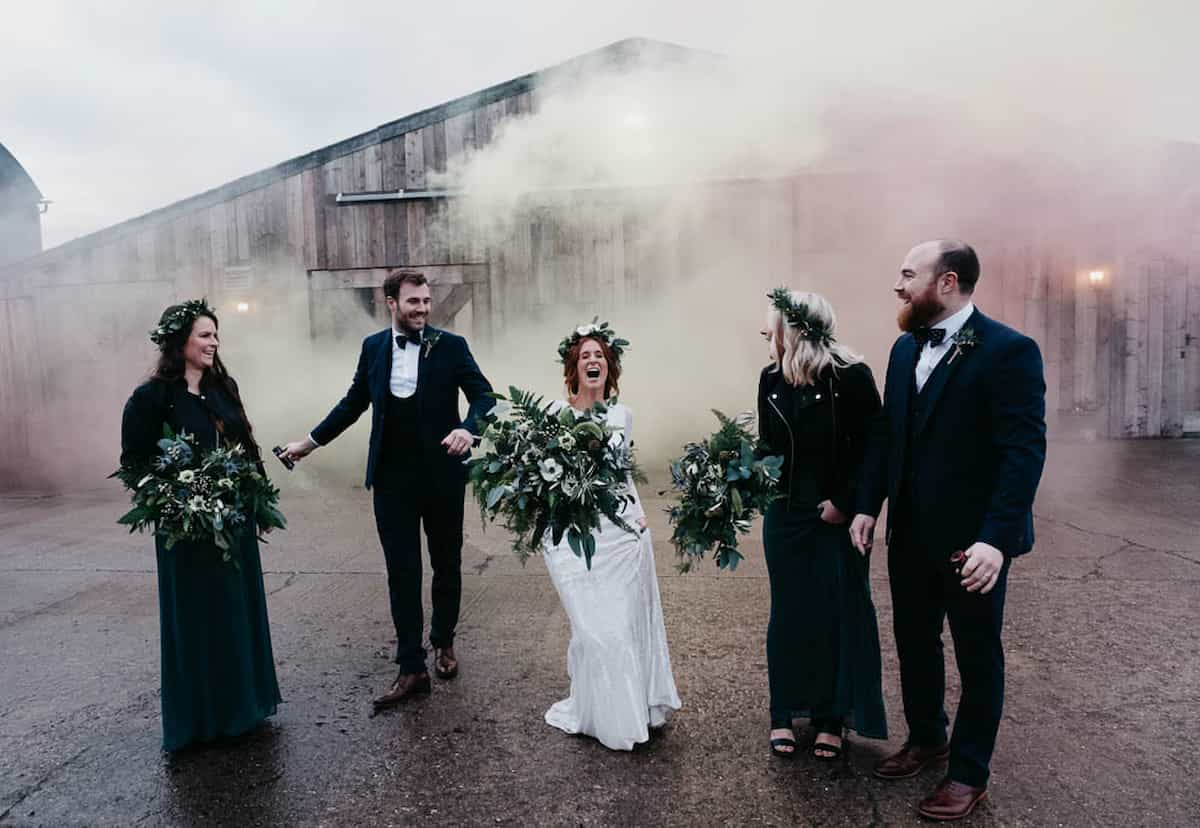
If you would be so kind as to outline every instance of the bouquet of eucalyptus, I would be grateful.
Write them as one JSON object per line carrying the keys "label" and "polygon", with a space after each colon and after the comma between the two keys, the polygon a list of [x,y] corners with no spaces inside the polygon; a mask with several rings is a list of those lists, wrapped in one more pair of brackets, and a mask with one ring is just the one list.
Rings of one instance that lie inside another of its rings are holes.
{"label": "bouquet of eucalyptus", "polygon": [[213,544],[221,550],[223,561],[237,563],[232,554],[239,539],[247,533],[267,528],[285,528],[287,522],[277,508],[279,491],[258,469],[241,445],[221,446],[201,454],[193,436],[183,431],[177,435],[164,424],[163,437],[158,443],[159,454],[145,466],[133,467],[124,465],[109,476],[118,478],[131,493],[133,508],[118,520],[118,524],[129,525],[131,533],[149,528],[164,539],[168,551],[181,541]]}
{"label": "bouquet of eucalyptus", "polygon": [[735,570],[742,557],[738,550],[738,535],[747,533],[755,516],[762,513],[775,498],[783,462],[782,456],[757,457],[757,438],[748,430],[753,416],[746,412],[732,419],[714,409],[721,427],[705,441],[685,444],[683,456],[671,463],[672,485],[680,501],[669,510],[669,519],[674,529],[671,540],[680,558],[679,571],[687,572],[711,550],[718,567]]}
{"label": "bouquet of eucalyptus", "polygon": [[512,547],[522,561],[539,552],[547,531],[556,546],[565,536],[572,551],[590,566],[596,545],[593,532],[599,528],[601,515],[626,531],[637,532],[622,518],[622,510],[635,499],[629,481],[638,475],[629,446],[614,438],[620,432],[607,423],[607,406],[598,404],[588,411],[578,412],[567,405],[556,411],[555,404],[512,386],[508,397],[493,395],[500,403],[488,414],[482,455],[470,461],[469,478],[485,522],[498,521],[516,536]]}

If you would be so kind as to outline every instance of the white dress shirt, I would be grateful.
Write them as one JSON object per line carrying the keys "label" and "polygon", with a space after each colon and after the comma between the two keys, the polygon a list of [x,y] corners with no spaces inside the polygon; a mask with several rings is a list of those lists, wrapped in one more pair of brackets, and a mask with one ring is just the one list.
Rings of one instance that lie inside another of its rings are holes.
{"label": "white dress shirt", "polygon": [[[421,346],[410,342],[402,349],[397,343],[397,336],[407,336],[406,332],[398,331],[393,327],[392,334],[392,359],[390,379],[390,393],[399,398],[409,398],[416,392],[419,367],[419,361]],[[423,343],[423,329],[420,334]]]}
{"label": "white dress shirt", "polygon": [[915,379],[918,392],[922,390],[924,385],[942,358],[953,346],[953,338],[964,325],[975,309],[973,302],[969,302],[964,307],[939,323],[928,327],[944,329],[945,335],[941,345],[935,346],[927,342],[923,347],[915,367]]}

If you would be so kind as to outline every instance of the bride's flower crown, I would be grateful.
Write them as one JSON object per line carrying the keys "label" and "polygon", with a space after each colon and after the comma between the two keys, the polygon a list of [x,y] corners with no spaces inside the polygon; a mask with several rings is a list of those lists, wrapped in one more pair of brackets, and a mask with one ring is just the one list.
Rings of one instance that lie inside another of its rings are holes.
{"label": "bride's flower crown", "polygon": [[160,318],[158,325],[148,333],[150,340],[161,348],[179,331],[189,329],[196,318],[202,315],[215,315],[215,311],[207,305],[206,298],[189,300],[177,306],[169,313]]}
{"label": "bride's flower crown", "polygon": [[820,344],[827,347],[835,341],[832,332],[824,321],[811,314],[808,309],[793,300],[791,290],[782,286],[774,289],[767,294],[772,304],[784,317],[788,325],[798,330],[803,338],[815,344]]}
{"label": "bride's flower crown", "polygon": [[624,351],[631,344],[627,340],[617,337],[607,321],[599,322],[598,317],[594,317],[591,323],[580,326],[568,336],[561,341],[558,346],[559,361],[565,364],[568,354],[573,346],[582,339],[591,338],[604,342],[612,351],[617,361],[621,361]]}

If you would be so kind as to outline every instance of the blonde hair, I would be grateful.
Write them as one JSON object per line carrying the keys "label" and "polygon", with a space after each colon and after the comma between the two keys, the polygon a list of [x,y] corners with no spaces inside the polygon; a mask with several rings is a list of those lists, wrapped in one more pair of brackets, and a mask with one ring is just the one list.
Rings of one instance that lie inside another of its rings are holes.
{"label": "blonde hair", "polygon": [[[768,308],[767,330],[771,337],[771,355],[775,370],[781,370],[786,381],[793,386],[813,384],[828,367],[838,368],[862,362],[864,358],[835,340],[827,344],[807,338],[799,328],[788,325],[785,315],[772,303]],[[831,304],[822,296],[813,292],[791,291],[790,295],[793,304],[805,310],[810,318],[820,321],[831,335],[836,332],[836,316]]]}

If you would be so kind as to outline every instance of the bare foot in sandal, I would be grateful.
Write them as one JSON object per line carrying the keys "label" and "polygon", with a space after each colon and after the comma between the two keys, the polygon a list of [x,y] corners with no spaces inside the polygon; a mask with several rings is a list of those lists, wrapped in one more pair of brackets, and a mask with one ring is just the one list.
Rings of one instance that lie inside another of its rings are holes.
{"label": "bare foot in sandal", "polygon": [[843,740],[840,735],[823,732],[816,736],[813,747],[813,754],[815,758],[828,761],[836,759],[842,754]]}
{"label": "bare foot in sandal", "polygon": [[785,758],[789,758],[795,755],[796,745],[794,731],[790,728],[777,728],[770,731],[770,746],[772,754]]}

